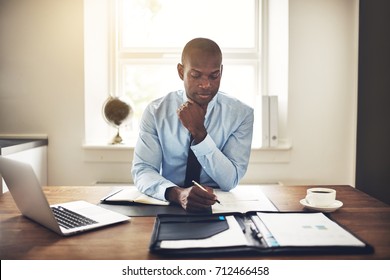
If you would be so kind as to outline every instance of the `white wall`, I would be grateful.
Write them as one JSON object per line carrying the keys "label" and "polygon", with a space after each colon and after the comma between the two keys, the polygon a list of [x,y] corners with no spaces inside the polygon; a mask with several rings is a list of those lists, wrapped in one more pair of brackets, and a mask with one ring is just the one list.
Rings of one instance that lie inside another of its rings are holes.
{"label": "white wall", "polygon": [[[129,181],[131,152],[127,149],[105,150],[84,149],[84,109],[83,0],[55,1],[51,0],[19,1],[0,0],[0,134],[47,134],[49,138],[48,159],[48,185],[88,185],[98,180]],[[357,44],[358,0],[295,0],[290,2],[290,28],[288,122],[287,128],[292,147],[290,151],[256,151],[252,154],[250,166],[244,182],[251,183],[280,181],[290,184],[354,184],[357,89]]]}
{"label": "white wall", "polygon": [[323,0],[319,1],[301,0],[289,1],[290,9],[289,28],[290,32],[289,45],[289,71],[288,134],[291,138],[292,146],[289,164],[257,164],[251,166],[248,176],[251,182],[253,177],[270,181],[279,179],[287,184],[304,183],[340,184],[344,183],[354,185],[355,177],[355,165],[357,98],[358,6],[358,1],[340,0]]}

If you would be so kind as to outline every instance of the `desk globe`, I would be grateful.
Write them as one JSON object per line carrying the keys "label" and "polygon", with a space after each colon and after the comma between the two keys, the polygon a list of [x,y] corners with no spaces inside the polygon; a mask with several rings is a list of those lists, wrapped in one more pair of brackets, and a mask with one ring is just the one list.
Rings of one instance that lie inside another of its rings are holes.
{"label": "desk globe", "polygon": [[122,143],[123,139],[120,135],[120,127],[126,122],[130,119],[132,112],[132,108],[130,104],[119,98],[115,97],[110,97],[103,103],[103,116],[106,122],[110,125],[117,129],[117,135],[112,139],[111,144],[118,144]]}

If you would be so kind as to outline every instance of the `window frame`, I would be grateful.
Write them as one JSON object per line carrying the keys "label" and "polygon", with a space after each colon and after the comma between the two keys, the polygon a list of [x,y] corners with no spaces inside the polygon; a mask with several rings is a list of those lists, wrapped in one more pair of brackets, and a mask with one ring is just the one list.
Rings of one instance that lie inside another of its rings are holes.
{"label": "window frame", "polygon": [[[172,65],[173,67],[179,62],[181,57],[182,47],[172,48],[127,48],[122,46],[122,40],[123,34],[121,22],[123,0],[111,1],[110,10],[111,18],[110,16],[109,47],[110,57],[109,55],[110,66],[109,91],[111,96],[120,98],[126,94],[124,87],[125,72],[124,67],[128,64],[141,64]],[[254,92],[249,103],[253,107],[257,107],[255,111],[255,118],[257,126],[261,125],[261,103],[263,75],[262,70],[263,63],[261,63],[262,59],[263,41],[261,29],[264,23],[260,24],[262,16],[262,4],[265,0],[253,0],[254,8],[254,19],[255,23],[254,32],[254,44],[253,48],[223,48],[223,63],[226,70],[226,65],[241,65],[253,67],[254,72],[253,83]],[[261,147],[261,135],[254,135],[254,147]],[[132,125],[135,130],[138,125],[135,121]],[[222,90],[224,82],[224,77],[222,80]],[[134,143],[136,139],[129,141]],[[235,92],[227,91],[230,94]],[[177,90],[175,88],[170,90]]]}
{"label": "window frame", "polygon": [[[112,39],[114,35],[112,31],[115,23],[112,19],[111,15],[113,11],[115,1],[103,0],[84,0],[85,10],[85,109],[85,130],[84,147],[93,149],[97,148],[102,149],[111,148],[115,147],[117,149],[128,148],[132,149],[135,143],[127,143],[120,146],[110,145],[108,138],[117,131],[108,125],[102,118],[97,117],[98,113],[101,115],[102,108],[95,105],[104,103],[105,99],[117,92],[116,88],[118,84],[114,77],[117,75],[117,65],[111,63],[116,54],[113,51],[118,43],[118,41]],[[271,93],[279,96],[280,103],[279,114],[282,123],[281,128],[280,139],[278,147],[261,147],[258,145],[251,146],[253,151],[260,150],[268,150],[272,151],[281,150],[288,150],[292,147],[287,137],[287,108],[288,54],[285,62],[285,73],[282,73],[281,78],[285,83],[285,90],[279,93],[272,92],[269,88],[270,80],[268,72],[270,62],[268,57],[269,41],[269,22],[270,4],[274,5],[275,1],[264,0],[256,1],[258,11],[261,16],[261,21],[257,20],[256,32],[261,34],[261,39],[257,40],[258,56],[260,62],[258,65],[257,95],[259,99]],[[159,59],[162,57],[177,62],[179,50],[175,53],[169,52],[164,56],[160,53],[155,53],[155,58]],[[285,20],[288,25],[288,0],[276,0],[282,2],[284,13],[287,17]],[[235,53],[236,56],[245,61],[250,55],[246,52],[239,54]],[[231,53],[224,53],[224,60],[229,60],[231,57]],[[288,39],[288,26],[284,27],[285,32],[284,36]],[[261,123],[256,125],[255,131],[261,131]],[[286,54],[288,53],[288,46],[285,46]],[[90,104],[89,100],[93,100],[94,104]],[[255,113],[261,114],[258,109]],[[90,15],[95,12],[97,15]]]}

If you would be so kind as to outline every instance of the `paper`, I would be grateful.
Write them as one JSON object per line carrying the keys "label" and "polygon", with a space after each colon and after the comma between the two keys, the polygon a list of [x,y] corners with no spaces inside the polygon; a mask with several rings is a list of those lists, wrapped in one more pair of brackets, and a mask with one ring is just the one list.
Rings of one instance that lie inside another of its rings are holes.
{"label": "paper", "polygon": [[169,202],[156,199],[152,197],[146,195],[142,193],[135,187],[127,187],[124,189],[122,189],[111,194],[107,196],[100,201],[105,202],[132,202],[145,204],[158,205],[169,205]]}
{"label": "paper", "polygon": [[225,192],[218,189],[214,190],[216,195],[221,204],[216,203],[212,207],[212,213],[237,212],[244,213],[250,211],[279,211],[266,196],[261,190],[261,186],[257,185],[240,185],[228,192]]}
{"label": "paper", "polygon": [[197,248],[210,248],[230,246],[244,246],[249,245],[242,230],[236,219],[232,216],[225,216],[229,226],[229,229],[213,236],[209,238],[202,239],[188,240],[166,240],[161,242],[160,247],[164,249],[174,249]]}
{"label": "paper", "polygon": [[266,226],[280,246],[362,246],[366,245],[339,225],[328,218],[322,213],[278,213],[258,213],[258,216]]}

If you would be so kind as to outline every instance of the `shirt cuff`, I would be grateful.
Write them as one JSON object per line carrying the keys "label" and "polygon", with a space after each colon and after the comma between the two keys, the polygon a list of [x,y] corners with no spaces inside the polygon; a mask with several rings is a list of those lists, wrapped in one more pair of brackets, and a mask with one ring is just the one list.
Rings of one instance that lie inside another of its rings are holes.
{"label": "shirt cuff", "polygon": [[165,197],[165,193],[167,189],[171,187],[175,187],[176,185],[170,182],[170,183],[167,182],[162,184],[158,187],[154,196],[156,198],[165,201],[167,201]]}
{"label": "shirt cuff", "polygon": [[216,149],[216,145],[212,138],[211,138],[209,134],[207,134],[206,138],[201,142],[195,145],[191,146],[191,148],[194,153],[197,157],[202,156],[204,156],[211,153]]}

